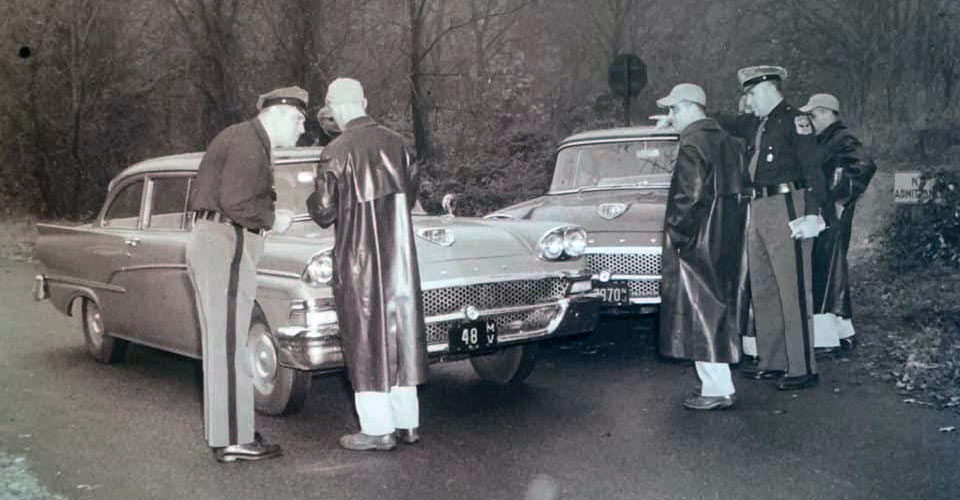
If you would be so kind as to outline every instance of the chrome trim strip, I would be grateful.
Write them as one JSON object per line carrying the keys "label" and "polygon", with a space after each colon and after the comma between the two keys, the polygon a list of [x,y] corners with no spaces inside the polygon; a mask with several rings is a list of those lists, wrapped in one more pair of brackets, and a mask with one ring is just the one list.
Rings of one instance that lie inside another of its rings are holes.
{"label": "chrome trim strip", "polygon": [[595,139],[582,139],[561,144],[558,148],[558,151],[575,146],[599,144],[630,142],[648,142],[670,140],[678,140],[680,135],[662,135],[658,136],[648,136],[638,137],[634,136],[616,137],[601,138]]}
{"label": "chrome trim strip", "polygon": [[[548,307],[555,307],[562,306],[565,299],[559,299],[558,301],[546,302],[530,305],[502,307],[501,308],[489,309],[479,311],[479,317],[491,316],[496,315],[520,312],[525,312]],[[465,314],[462,310],[458,312],[436,315],[425,318],[425,324],[432,324],[453,321],[463,320],[467,319]]]}
{"label": "chrome trim strip", "polygon": [[660,304],[662,299],[658,296],[659,297],[649,297],[631,298],[630,301],[631,304]]}
{"label": "chrome trim strip", "polygon": [[126,289],[122,287],[115,285],[82,279],[56,275],[47,275],[46,278],[48,282],[56,282],[79,286],[101,289],[114,292],[125,293]]}
{"label": "chrome trim strip", "polygon": [[650,183],[650,184],[627,186],[588,186],[570,190],[552,191],[545,194],[550,195],[555,195],[576,194],[585,192],[602,191],[631,190],[667,189],[670,185],[667,183]]}
{"label": "chrome trim strip", "polygon": [[561,278],[572,279],[589,275],[587,269],[578,270],[574,273],[569,271],[561,271],[545,273],[541,272],[522,273],[500,274],[472,277],[451,278],[438,280],[423,280],[420,288],[425,291],[460,286],[467,286],[476,284],[495,283],[511,281],[520,281],[541,280],[547,278]]}
{"label": "chrome trim strip", "polygon": [[[635,275],[615,274],[611,274],[607,282],[615,280],[642,281],[659,280],[663,279],[661,275]],[[595,274],[592,279],[605,283],[599,279],[599,274]]]}
{"label": "chrome trim strip", "polygon": [[584,254],[584,255],[595,254],[640,254],[651,255],[662,254],[662,246],[607,246],[603,247],[599,246],[588,246]]}
{"label": "chrome trim strip", "polygon": [[257,269],[257,276],[270,276],[274,277],[287,278],[299,280],[301,275],[294,273],[268,269]]}
{"label": "chrome trim strip", "polygon": [[448,343],[437,343],[435,344],[428,344],[427,349],[428,353],[448,352],[449,348]]}
{"label": "chrome trim strip", "polygon": [[187,264],[145,264],[143,265],[125,266],[114,272],[113,274],[119,272],[138,271],[156,269],[178,269],[187,270]]}

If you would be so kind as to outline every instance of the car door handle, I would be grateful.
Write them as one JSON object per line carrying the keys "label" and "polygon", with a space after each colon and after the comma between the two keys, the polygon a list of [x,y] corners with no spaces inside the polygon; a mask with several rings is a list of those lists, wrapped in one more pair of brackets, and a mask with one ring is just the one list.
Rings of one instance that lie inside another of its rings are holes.
{"label": "car door handle", "polygon": [[139,238],[129,238],[131,239],[127,239],[123,242],[129,247],[135,247],[140,243],[141,239]]}

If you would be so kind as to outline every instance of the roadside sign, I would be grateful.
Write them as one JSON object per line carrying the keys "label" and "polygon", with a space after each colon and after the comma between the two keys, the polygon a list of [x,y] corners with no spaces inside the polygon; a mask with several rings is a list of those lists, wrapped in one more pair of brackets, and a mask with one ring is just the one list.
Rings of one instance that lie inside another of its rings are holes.
{"label": "roadside sign", "polygon": [[616,96],[623,98],[631,98],[637,96],[647,83],[647,69],[645,64],[639,57],[634,54],[619,54],[608,67],[608,82],[611,89]]}
{"label": "roadside sign", "polygon": [[929,194],[931,190],[933,181],[928,179],[925,185],[921,191],[921,172],[912,171],[906,172],[896,172],[894,180],[894,201],[898,204],[916,204],[920,202],[921,195],[924,193]]}

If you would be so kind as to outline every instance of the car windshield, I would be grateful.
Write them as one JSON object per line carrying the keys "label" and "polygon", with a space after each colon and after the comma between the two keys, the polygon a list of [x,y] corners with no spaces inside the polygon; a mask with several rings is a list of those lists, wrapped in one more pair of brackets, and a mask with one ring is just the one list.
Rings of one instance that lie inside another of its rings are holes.
{"label": "car windshield", "polygon": [[671,173],[677,155],[677,142],[673,140],[638,140],[638,141],[580,145],[564,148],[559,152],[550,192],[555,192],[575,190],[585,188],[601,188],[643,185],[645,181]]}
{"label": "car windshield", "polygon": [[[274,186],[277,194],[276,207],[290,210],[299,215],[307,215],[306,200],[314,192],[314,180],[316,168],[316,163],[298,163],[292,164],[275,165],[274,174]],[[411,211],[412,215],[426,215],[418,200]]]}

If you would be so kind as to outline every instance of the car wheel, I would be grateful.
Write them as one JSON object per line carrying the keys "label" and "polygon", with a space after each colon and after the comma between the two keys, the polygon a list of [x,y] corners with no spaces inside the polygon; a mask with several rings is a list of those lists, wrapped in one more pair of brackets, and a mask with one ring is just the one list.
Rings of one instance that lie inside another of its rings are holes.
{"label": "car wheel", "polygon": [[529,376],[536,364],[537,344],[523,344],[502,349],[486,355],[470,357],[470,361],[474,370],[481,379],[503,385],[513,385],[521,383]]}
{"label": "car wheel", "polygon": [[311,373],[280,366],[274,341],[268,326],[262,318],[254,317],[251,323],[247,342],[254,389],[255,407],[259,413],[274,416],[290,415],[302,409],[311,384]]}
{"label": "car wheel", "polygon": [[84,298],[82,302],[82,321],[85,344],[87,351],[93,358],[102,363],[108,364],[122,361],[128,345],[128,341],[110,336],[106,331],[102,313],[97,303],[90,299]]}

